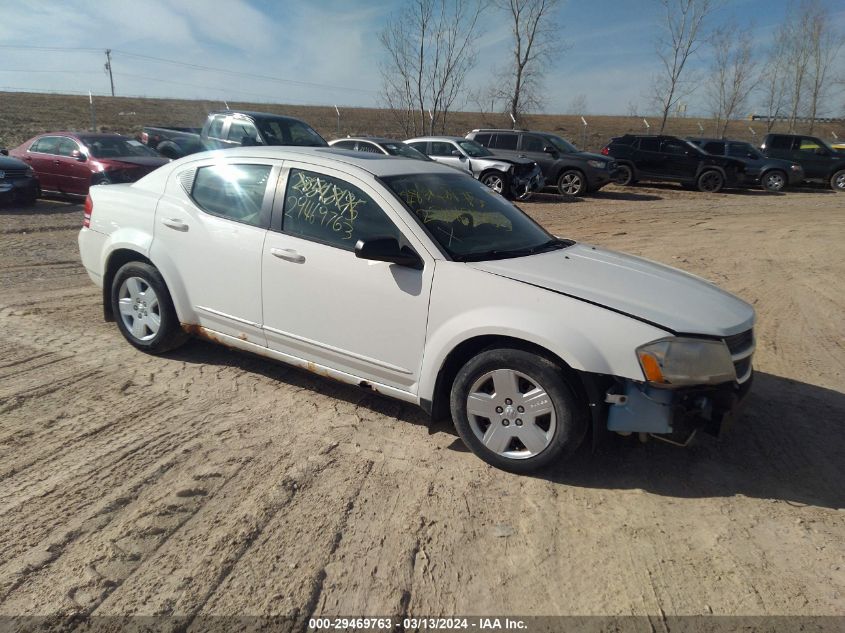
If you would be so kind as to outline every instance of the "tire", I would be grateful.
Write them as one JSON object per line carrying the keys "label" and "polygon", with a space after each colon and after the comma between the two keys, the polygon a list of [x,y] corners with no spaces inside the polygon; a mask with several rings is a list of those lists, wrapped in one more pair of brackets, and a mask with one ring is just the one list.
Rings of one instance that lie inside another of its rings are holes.
{"label": "tire", "polygon": [[788,182],[786,173],[780,170],[774,170],[766,171],[761,177],[761,184],[764,190],[775,193],[780,192],[786,187]]}
{"label": "tire", "polygon": [[496,170],[490,170],[490,171],[483,173],[479,179],[481,183],[485,185],[497,193],[507,198],[509,193],[509,184],[507,174]]}
{"label": "tire", "polygon": [[561,173],[558,179],[557,186],[558,192],[562,195],[567,195],[579,197],[584,195],[587,190],[587,186],[586,179],[583,173],[577,170],[571,169]]}
{"label": "tire", "polygon": [[[510,348],[494,348],[483,351],[468,361],[457,374],[451,389],[450,406],[454,423],[461,438],[471,451],[492,466],[515,473],[533,472],[563,459],[574,452],[582,442],[588,426],[585,407],[580,404],[561,369],[549,359],[527,351]],[[534,412],[524,410],[533,406]]]}
{"label": "tire", "polygon": [[717,193],[721,191],[724,186],[724,177],[718,170],[709,169],[702,172],[698,177],[696,181],[696,185],[699,191],[710,193]]}
{"label": "tire", "polygon": [[625,164],[619,164],[617,167],[617,175],[614,179],[615,184],[623,186],[631,186],[636,183],[632,166]]}
{"label": "tire", "polygon": [[830,183],[831,189],[837,192],[845,193],[845,169],[836,172],[831,176]]}
{"label": "tire", "polygon": [[181,329],[168,289],[159,271],[152,265],[135,261],[124,265],[116,272],[111,289],[111,306],[119,329],[128,342],[140,350],[153,354],[160,354],[171,350],[183,344],[189,338]]}

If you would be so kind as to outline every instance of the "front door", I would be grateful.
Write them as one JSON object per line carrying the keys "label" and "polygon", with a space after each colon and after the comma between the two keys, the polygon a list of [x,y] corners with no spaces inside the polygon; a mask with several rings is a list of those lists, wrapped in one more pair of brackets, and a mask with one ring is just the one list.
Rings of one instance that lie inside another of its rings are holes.
{"label": "front door", "polygon": [[181,303],[189,307],[192,314],[179,316],[191,323],[256,344],[266,345],[262,328],[261,283],[261,254],[269,222],[275,181],[281,168],[277,165],[245,159],[226,163],[206,161],[196,168],[191,179],[191,169],[175,173],[168,192],[160,201],[156,212],[152,259],[159,262],[166,279],[168,273],[183,279],[185,296]]}
{"label": "front door", "polygon": [[[286,355],[415,394],[423,352],[434,262],[401,219],[398,203],[388,203],[388,196],[369,183],[332,169],[287,162],[277,190],[272,226],[265,242],[262,259],[262,288],[264,321],[268,347]],[[415,250],[426,262],[422,270],[384,262],[357,259],[353,250],[357,241],[392,235]]]}
{"label": "front door", "polygon": [[444,141],[430,141],[431,149],[430,156],[436,161],[472,174],[471,170],[469,160],[465,153],[460,149],[456,143]]}
{"label": "front door", "polygon": [[56,168],[56,179],[59,190],[71,194],[87,196],[91,180],[92,172],[87,163],[88,159],[84,154],[76,141],[67,137],[61,137],[58,146],[58,152]]}

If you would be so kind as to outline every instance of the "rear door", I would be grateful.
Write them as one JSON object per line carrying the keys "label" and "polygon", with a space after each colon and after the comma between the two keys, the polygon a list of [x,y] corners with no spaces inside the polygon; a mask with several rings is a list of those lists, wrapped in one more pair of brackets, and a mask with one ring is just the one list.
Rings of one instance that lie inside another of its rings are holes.
{"label": "rear door", "polygon": [[450,141],[430,141],[430,157],[439,162],[464,171],[469,171],[468,163],[468,159],[464,153],[457,144]]}
{"label": "rear door", "polygon": [[641,137],[634,152],[634,161],[637,169],[642,175],[658,176],[662,175],[661,167],[662,163],[662,157],[660,153],[660,141],[658,137]]}
{"label": "rear door", "polygon": [[168,184],[168,192],[159,202],[156,212],[155,232],[151,252],[165,276],[183,280],[181,304],[189,306],[191,314],[180,315],[189,322],[246,341],[265,345],[261,301],[261,254],[270,219],[274,187],[281,165],[280,161],[241,158],[228,161],[219,159],[198,161],[175,173]]}
{"label": "rear door", "polygon": [[554,167],[557,159],[552,153],[543,151],[544,147],[551,146],[551,143],[542,137],[534,134],[522,134],[520,141],[520,155],[532,160],[538,163],[547,181],[551,181],[555,176]]}
{"label": "rear door", "polygon": [[517,157],[521,154],[518,148],[519,140],[519,134],[511,132],[497,132],[490,140],[489,148],[494,155],[512,159]]}
{"label": "rear door", "polygon": [[31,166],[38,176],[41,188],[45,190],[58,191],[57,174],[57,165],[53,162],[57,160],[58,152],[59,137],[53,136],[45,136],[35,141],[28,151],[24,159]]}

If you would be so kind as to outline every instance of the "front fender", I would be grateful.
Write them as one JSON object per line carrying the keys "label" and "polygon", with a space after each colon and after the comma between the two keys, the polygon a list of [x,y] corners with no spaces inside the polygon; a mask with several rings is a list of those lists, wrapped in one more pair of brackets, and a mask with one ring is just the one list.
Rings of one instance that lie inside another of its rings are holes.
{"label": "front fender", "polygon": [[458,262],[438,262],[432,289],[426,347],[421,374],[419,398],[433,400],[437,376],[450,352],[467,340],[481,336],[503,336],[525,341],[546,349],[575,370],[642,380],[643,376],[635,352],[636,347],[667,335],[667,331],[603,307],[476,269]]}

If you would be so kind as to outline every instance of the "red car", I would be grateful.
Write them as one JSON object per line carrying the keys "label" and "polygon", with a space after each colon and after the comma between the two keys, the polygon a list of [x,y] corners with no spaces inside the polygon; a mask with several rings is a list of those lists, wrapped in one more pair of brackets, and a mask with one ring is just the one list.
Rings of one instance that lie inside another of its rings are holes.
{"label": "red car", "polygon": [[170,160],[136,140],[118,134],[96,133],[55,132],[36,136],[10,151],[9,155],[19,159],[30,165],[38,177],[42,191],[78,196],[87,196],[90,185],[134,182]]}

